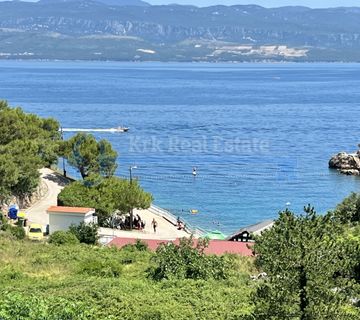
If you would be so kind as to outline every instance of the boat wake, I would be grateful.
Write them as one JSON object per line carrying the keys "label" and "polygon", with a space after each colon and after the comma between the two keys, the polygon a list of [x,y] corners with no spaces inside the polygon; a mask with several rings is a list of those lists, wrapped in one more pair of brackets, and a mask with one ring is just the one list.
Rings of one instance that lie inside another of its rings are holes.
{"label": "boat wake", "polygon": [[116,128],[103,128],[105,129],[99,128],[63,128],[59,130],[65,132],[114,132],[112,133],[121,132],[127,132],[129,129],[125,127],[118,127]]}

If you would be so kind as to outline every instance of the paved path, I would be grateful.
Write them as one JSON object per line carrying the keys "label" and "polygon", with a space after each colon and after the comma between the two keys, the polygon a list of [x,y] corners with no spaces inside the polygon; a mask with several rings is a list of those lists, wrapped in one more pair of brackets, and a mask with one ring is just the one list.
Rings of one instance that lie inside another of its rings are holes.
{"label": "paved path", "polygon": [[[108,228],[100,228],[99,234],[103,236],[109,236],[109,238],[117,236],[124,238],[150,239],[173,240],[177,238],[188,237],[191,235],[183,230],[178,230],[177,227],[165,219],[161,216],[154,213],[149,210],[134,210],[134,215],[139,214],[140,218],[145,221],[145,228],[141,231],[137,230],[129,231],[115,230]],[[154,217],[158,225],[155,233],[151,224]]]}
{"label": "paved path", "polygon": [[57,196],[68,182],[68,180],[60,175],[56,173],[50,169],[44,168],[40,170],[42,182],[46,185],[47,191],[43,198],[38,201],[29,208],[25,210],[29,222],[38,223],[45,226],[49,223],[48,215],[46,211],[50,206],[57,205]]}
{"label": "paved path", "polygon": [[[145,229],[141,231],[136,230],[128,231],[115,230],[108,228],[100,228],[99,233],[108,237],[119,236],[128,238],[151,239],[165,239],[172,240],[176,238],[186,237],[190,234],[182,230],[177,230],[176,226],[175,226],[160,215],[155,213],[150,210],[134,210],[134,215],[139,214],[142,220],[146,221]],[[42,181],[47,187],[47,191],[43,198],[38,201],[25,211],[29,222],[38,223],[45,226],[49,223],[49,218],[47,212],[47,210],[50,206],[57,205],[57,196],[69,181],[51,169],[43,168],[41,171],[41,177]],[[151,223],[154,217],[158,223],[157,232],[154,233]]]}

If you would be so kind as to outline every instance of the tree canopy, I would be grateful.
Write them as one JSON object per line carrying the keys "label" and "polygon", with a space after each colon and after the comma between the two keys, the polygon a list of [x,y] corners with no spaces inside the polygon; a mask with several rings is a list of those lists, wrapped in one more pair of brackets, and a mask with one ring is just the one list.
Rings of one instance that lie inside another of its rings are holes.
{"label": "tree canopy", "polygon": [[316,319],[352,319],[353,314],[360,315],[359,310],[349,303],[351,296],[355,297],[354,288],[353,270],[357,263],[354,257],[354,253],[360,248],[347,241],[343,241],[344,229],[337,221],[332,213],[322,216],[317,215],[314,209],[309,206],[305,208],[305,214],[297,216],[288,210],[282,212],[272,228],[264,232],[256,239],[255,250],[257,257],[257,266],[267,273],[267,278],[258,288],[255,299],[257,304],[256,319],[297,319],[301,320]]}
{"label": "tree canopy", "polygon": [[32,195],[39,183],[39,169],[44,166],[48,167],[57,161],[59,145],[60,145],[59,125],[57,121],[51,118],[47,119],[41,118],[35,115],[26,113],[20,108],[10,108],[5,101],[0,101],[0,204],[5,202],[12,196],[16,196],[20,202]]}
{"label": "tree canopy", "polygon": [[93,135],[85,133],[78,133],[67,141],[65,144],[65,149],[64,153],[70,165],[78,169],[83,179],[92,174],[98,174],[108,178],[113,175],[117,167],[116,161],[117,159],[117,152],[112,147],[110,143],[106,140],[97,141]]}
{"label": "tree canopy", "polygon": [[5,101],[1,101],[0,110],[1,119],[0,126],[0,145],[6,145],[16,140],[30,140],[35,142],[39,145],[44,142],[59,141],[60,137],[59,128],[59,124],[55,119],[49,118],[41,118],[33,114],[27,114],[20,108],[11,108]]}
{"label": "tree canopy", "polygon": [[[20,108],[10,108],[6,101],[0,101],[0,197],[0,204],[8,201],[12,196],[16,196],[20,202],[31,196],[38,186],[40,181],[39,169],[43,167],[49,167],[57,162],[59,155],[66,157],[71,165],[78,169],[82,177],[86,178],[92,175],[99,175],[107,178],[113,176],[117,166],[116,162],[117,154],[108,141],[104,140],[97,141],[92,134],[79,133],[65,142],[61,141],[61,135],[59,131],[59,123],[51,118],[42,118],[32,114],[27,114]],[[136,199],[130,198],[134,202],[136,206]],[[118,189],[122,185],[116,185]],[[123,201],[119,206],[123,206]]]}
{"label": "tree canopy", "polygon": [[339,204],[337,206],[334,212],[336,218],[342,223],[347,223],[351,224],[358,223],[360,222],[360,194],[358,193],[351,193],[351,195],[346,198]]}
{"label": "tree canopy", "polygon": [[58,196],[58,201],[60,205],[69,206],[82,206],[95,208],[99,216],[99,222],[100,224],[115,212],[126,213],[135,208],[140,209],[145,209],[149,208],[153,199],[150,193],[145,192],[140,186],[136,180],[131,183],[129,181],[117,177],[103,178],[99,176],[93,175],[82,181],[77,181],[65,187]]}

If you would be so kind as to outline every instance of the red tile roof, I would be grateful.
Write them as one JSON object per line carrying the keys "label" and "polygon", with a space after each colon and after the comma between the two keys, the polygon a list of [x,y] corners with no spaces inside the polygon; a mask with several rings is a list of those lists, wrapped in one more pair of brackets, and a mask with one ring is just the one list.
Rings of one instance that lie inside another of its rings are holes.
{"label": "red tile roof", "polygon": [[56,213],[75,213],[86,214],[90,212],[96,210],[92,208],[79,207],[75,207],[57,206],[52,206],[47,209],[47,212]]}
{"label": "red tile roof", "polygon": [[[253,253],[251,249],[253,243],[238,242],[221,240],[209,240],[209,246],[205,249],[205,253],[208,254],[222,255],[226,253],[238,254],[242,256],[253,256]],[[176,239],[175,241],[162,240],[144,239],[139,239],[146,243],[151,251],[155,251],[161,243],[167,243],[172,242],[179,245],[180,239]],[[128,244],[135,244],[137,239],[133,238],[126,238],[116,237],[107,245],[111,246],[115,246],[120,248]],[[194,247],[198,241],[195,240],[194,239]]]}
{"label": "red tile roof", "polygon": [[240,254],[238,255],[245,256],[253,256],[253,253],[251,248],[253,245],[253,243],[238,242],[221,240],[211,240],[210,239],[208,248],[205,249],[205,253],[212,254],[221,255],[225,253]]}

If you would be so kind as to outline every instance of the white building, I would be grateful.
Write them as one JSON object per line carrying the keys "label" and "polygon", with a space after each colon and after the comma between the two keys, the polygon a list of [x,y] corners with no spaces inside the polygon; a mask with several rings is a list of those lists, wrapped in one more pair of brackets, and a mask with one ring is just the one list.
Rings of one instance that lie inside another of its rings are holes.
{"label": "white building", "polygon": [[77,207],[51,206],[47,211],[49,215],[49,230],[50,234],[56,231],[62,230],[67,231],[72,224],[78,225],[82,222],[89,223],[97,223],[97,217],[95,214],[95,209],[91,208]]}

